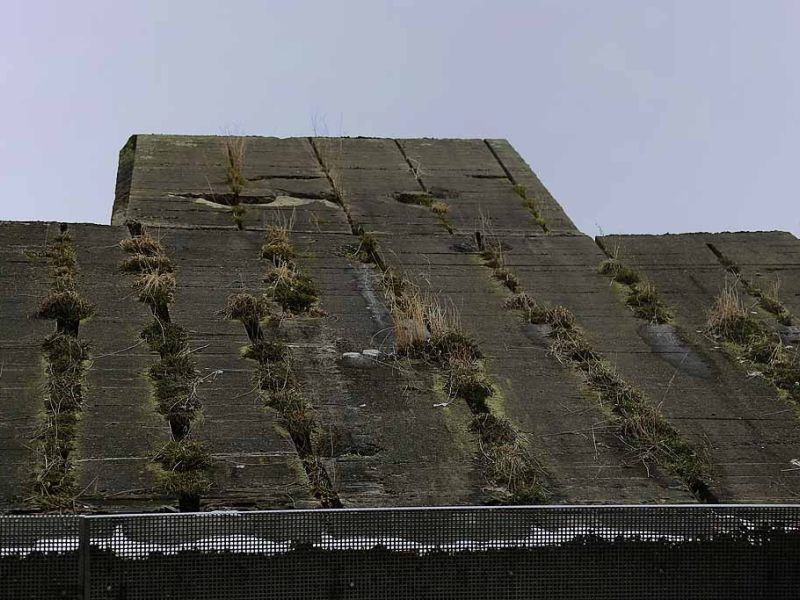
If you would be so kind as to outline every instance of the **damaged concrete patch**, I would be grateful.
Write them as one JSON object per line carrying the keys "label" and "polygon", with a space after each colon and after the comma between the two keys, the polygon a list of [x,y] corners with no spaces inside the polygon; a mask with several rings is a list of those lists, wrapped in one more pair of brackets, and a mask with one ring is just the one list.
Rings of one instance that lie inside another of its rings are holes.
{"label": "damaged concrete patch", "polygon": [[661,358],[677,369],[693,377],[706,379],[712,376],[713,372],[711,367],[705,359],[700,355],[688,344],[681,339],[675,327],[668,324],[655,324],[649,323],[641,326],[638,331],[640,336],[651,348],[654,354]]}

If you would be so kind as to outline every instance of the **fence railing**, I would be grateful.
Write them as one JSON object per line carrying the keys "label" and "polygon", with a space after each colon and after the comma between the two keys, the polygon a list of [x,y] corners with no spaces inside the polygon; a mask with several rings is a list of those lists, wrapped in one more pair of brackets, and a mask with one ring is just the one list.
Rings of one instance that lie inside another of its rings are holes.
{"label": "fence railing", "polygon": [[663,506],[587,506],[446,508],[241,512],[91,516],[0,516],[0,598],[27,599],[295,599],[457,598],[461,600],[518,598],[673,599],[800,598],[800,506],[667,505]]}

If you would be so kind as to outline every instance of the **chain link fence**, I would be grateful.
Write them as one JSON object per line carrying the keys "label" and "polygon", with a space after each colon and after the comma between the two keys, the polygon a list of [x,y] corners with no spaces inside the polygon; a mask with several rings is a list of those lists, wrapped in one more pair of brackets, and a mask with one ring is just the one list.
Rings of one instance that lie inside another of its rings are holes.
{"label": "chain link fence", "polygon": [[748,599],[800,598],[800,506],[658,506],[504,507],[241,512],[96,516],[0,516],[0,597],[12,599],[264,599],[530,599]]}

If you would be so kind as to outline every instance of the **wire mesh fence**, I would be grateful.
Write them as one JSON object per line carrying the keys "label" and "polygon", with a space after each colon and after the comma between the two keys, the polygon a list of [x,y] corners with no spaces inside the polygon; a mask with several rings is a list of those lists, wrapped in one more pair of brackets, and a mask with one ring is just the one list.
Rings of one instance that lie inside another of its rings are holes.
{"label": "wire mesh fence", "polygon": [[18,599],[297,599],[457,598],[461,600],[518,598],[673,599],[800,598],[800,506],[704,506],[629,506],[436,508],[412,509],[243,512],[94,516],[0,516],[0,597]]}

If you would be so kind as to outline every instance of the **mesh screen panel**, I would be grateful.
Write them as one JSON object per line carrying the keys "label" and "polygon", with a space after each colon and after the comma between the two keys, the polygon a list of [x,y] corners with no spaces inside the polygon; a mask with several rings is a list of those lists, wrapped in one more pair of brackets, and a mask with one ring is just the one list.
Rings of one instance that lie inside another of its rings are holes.
{"label": "mesh screen panel", "polygon": [[800,598],[800,506],[707,506],[467,508],[248,512],[70,517],[0,517],[0,583],[3,598],[181,599],[450,598],[465,600],[484,598],[600,599],[689,598]]}
{"label": "mesh screen panel", "polygon": [[81,571],[79,546],[80,530],[80,516],[1,516],[0,521],[0,597],[17,599],[62,598],[78,598],[81,590],[80,575]]}

